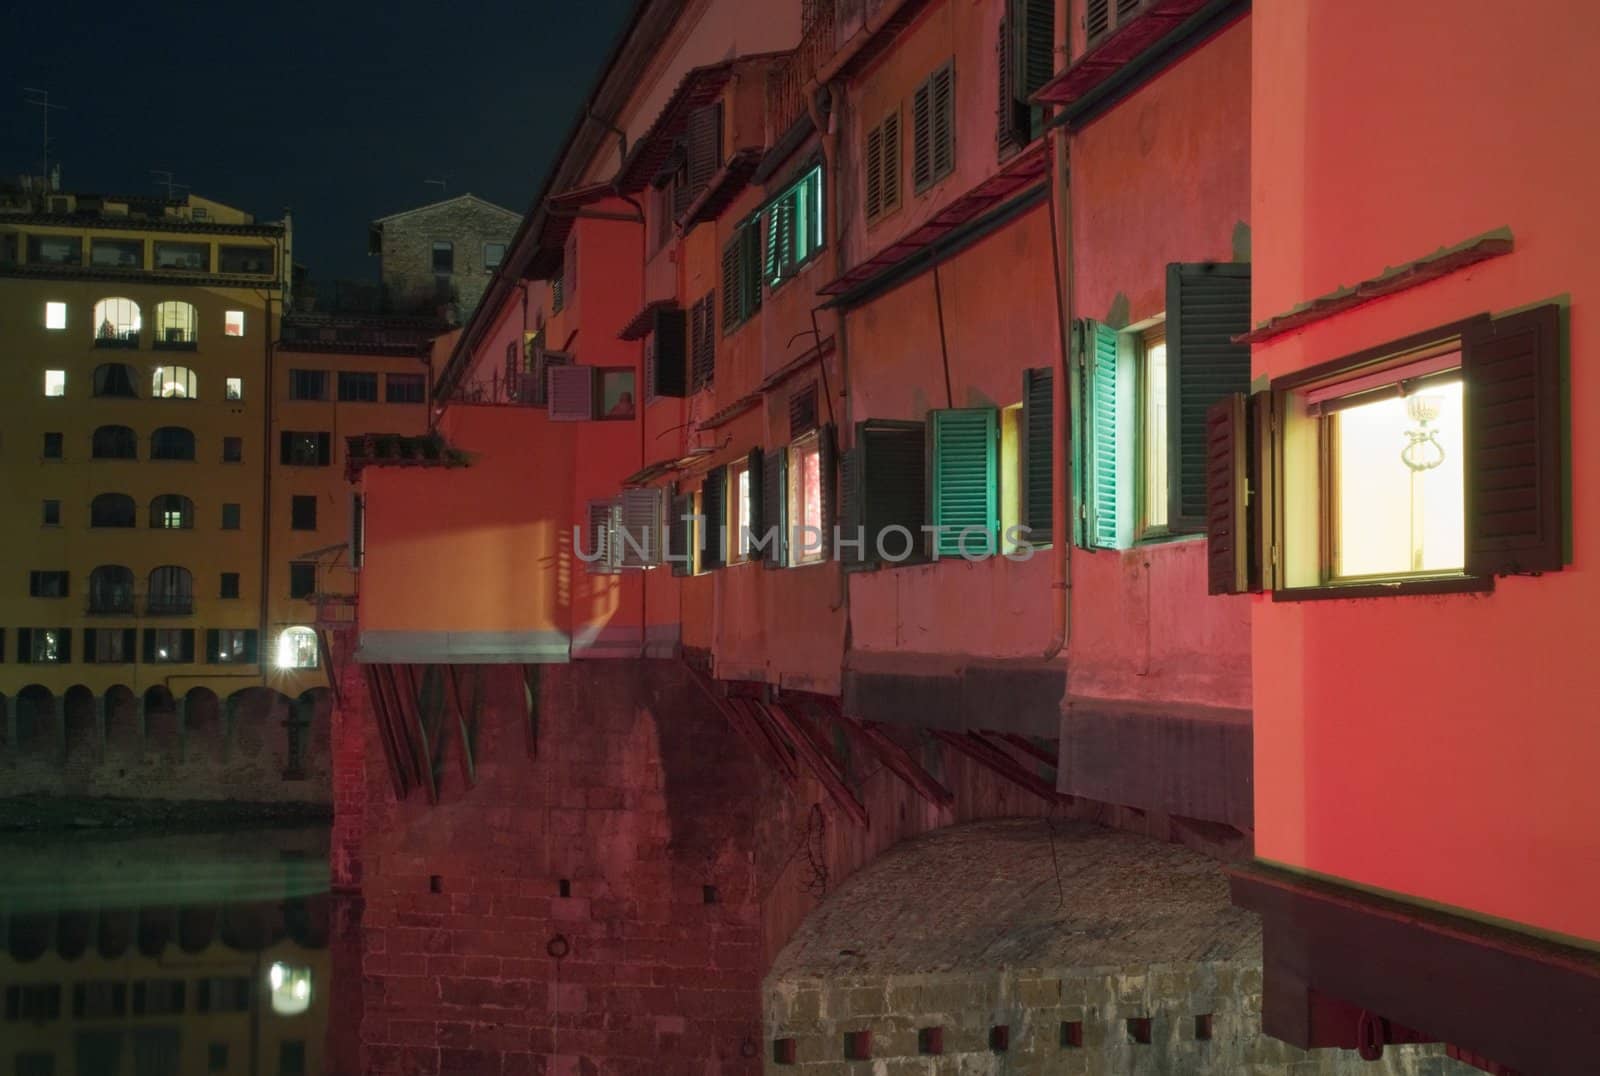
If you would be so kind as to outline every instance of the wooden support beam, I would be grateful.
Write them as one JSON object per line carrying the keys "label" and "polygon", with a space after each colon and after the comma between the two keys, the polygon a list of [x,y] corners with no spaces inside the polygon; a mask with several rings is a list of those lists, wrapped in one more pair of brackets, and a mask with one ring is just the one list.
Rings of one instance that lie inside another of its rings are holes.
{"label": "wooden support beam", "polygon": [[798,771],[793,758],[770,735],[758,719],[738,705],[739,701],[727,698],[718,691],[712,678],[687,659],[683,663],[690,678],[735,731],[749,742],[758,755],[766,758],[789,784],[793,785],[798,780]]}
{"label": "wooden support beam", "polygon": [[[1014,733],[1007,732],[998,734],[1003,740],[1051,768],[1057,768],[1059,764],[1059,757],[1043,749],[1031,738]],[[997,734],[991,733],[985,734],[991,736]]]}
{"label": "wooden support beam", "polygon": [[938,739],[1004,778],[1051,804],[1067,802],[1071,799],[1057,793],[1053,785],[1022,767],[1017,761],[974,733],[959,733],[943,729],[935,729],[931,732]]}
{"label": "wooden support beam", "polygon": [[482,666],[473,666],[475,680],[470,710],[462,693],[456,664],[446,665],[449,682],[450,696],[453,701],[456,720],[455,724],[461,748],[461,766],[463,779],[467,787],[474,787],[476,783],[476,772],[474,743],[478,722],[478,705],[481,700]]}
{"label": "wooden support beam", "polygon": [[755,739],[777,764],[787,783],[792,785],[798,782],[800,775],[799,763],[795,751],[770,717],[762,711],[749,699],[731,697],[725,700],[725,705],[745,723]]}
{"label": "wooden support beam", "polygon": [[397,801],[404,801],[409,790],[409,785],[400,762],[399,749],[394,737],[388,705],[384,695],[378,666],[369,664],[363,667],[374,720],[377,726],[391,780],[392,787]]}
{"label": "wooden support beam", "polygon": [[319,655],[322,666],[327,672],[328,680],[335,707],[342,707],[342,699],[338,671],[334,663],[330,632],[326,628],[318,627],[315,632],[318,645]]}
{"label": "wooden support beam", "polygon": [[807,763],[832,798],[846,814],[864,828],[869,826],[869,819],[864,805],[839,775],[844,771],[831,749],[823,753],[810,733],[798,724],[801,719],[791,715],[783,705],[752,701],[748,704],[767,714],[790,741],[796,751]]}
{"label": "wooden support beam", "polygon": [[886,767],[925,799],[936,807],[947,808],[953,805],[955,798],[953,793],[935,778],[877,723],[867,722],[839,713],[838,718],[845,727],[854,731],[865,742],[875,755]]}

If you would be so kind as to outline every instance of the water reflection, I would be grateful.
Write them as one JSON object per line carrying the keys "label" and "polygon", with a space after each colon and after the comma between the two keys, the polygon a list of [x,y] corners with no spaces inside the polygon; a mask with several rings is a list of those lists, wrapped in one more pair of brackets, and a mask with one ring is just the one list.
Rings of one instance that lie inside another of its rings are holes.
{"label": "water reflection", "polygon": [[331,994],[326,830],[279,829],[215,834],[90,840],[62,833],[0,843],[0,935],[6,943],[0,962],[3,1023],[0,1027],[0,1073],[21,1076],[171,1076],[198,1073],[298,1076],[321,1073]]}

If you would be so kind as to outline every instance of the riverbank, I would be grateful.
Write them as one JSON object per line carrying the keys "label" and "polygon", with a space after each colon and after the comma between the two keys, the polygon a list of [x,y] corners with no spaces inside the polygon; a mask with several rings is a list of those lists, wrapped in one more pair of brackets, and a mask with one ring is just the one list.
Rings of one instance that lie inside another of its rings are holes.
{"label": "riverbank", "polygon": [[8,837],[69,832],[79,839],[101,832],[120,834],[137,833],[160,834],[200,833],[244,827],[257,828],[300,827],[331,824],[332,808],[325,804],[272,802],[168,800],[29,795],[0,798],[0,834]]}

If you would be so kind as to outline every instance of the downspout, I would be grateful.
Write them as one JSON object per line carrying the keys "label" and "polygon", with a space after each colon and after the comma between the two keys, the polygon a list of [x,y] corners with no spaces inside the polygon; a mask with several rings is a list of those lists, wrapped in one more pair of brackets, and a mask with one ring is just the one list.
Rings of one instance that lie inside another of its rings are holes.
{"label": "downspout", "polygon": [[1054,474],[1056,487],[1052,513],[1054,548],[1052,592],[1059,592],[1059,599],[1053,602],[1054,634],[1042,656],[1047,662],[1056,658],[1068,645],[1071,635],[1071,495],[1070,409],[1073,261],[1070,174],[1070,131],[1064,127],[1052,127],[1045,134],[1050,143],[1046,155],[1052,262],[1056,296],[1059,364],[1053,380],[1055,421],[1053,425]]}
{"label": "downspout", "polygon": [[[841,95],[836,82],[825,85],[806,87],[805,102],[814,127],[820,134],[823,157],[824,194],[825,200],[824,219],[833,234],[828,237],[829,279],[839,277],[843,260],[840,244],[845,233],[839,214],[840,199],[838,188],[838,109]],[[836,431],[836,449],[849,429],[851,412],[848,373],[848,344],[844,310],[833,307],[835,348],[839,365],[839,390],[842,402],[843,420]],[[838,600],[830,605],[830,611],[845,611],[844,651],[848,654],[851,637],[848,603],[849,591],[848,575],[838,566],[839,591]],[[823,381],[826,386],[826,356],[818,359],[823,366]],[[826,402],[831,415],[831,399]],[[820,348],[821,340],[819,335],[815,341]]]}

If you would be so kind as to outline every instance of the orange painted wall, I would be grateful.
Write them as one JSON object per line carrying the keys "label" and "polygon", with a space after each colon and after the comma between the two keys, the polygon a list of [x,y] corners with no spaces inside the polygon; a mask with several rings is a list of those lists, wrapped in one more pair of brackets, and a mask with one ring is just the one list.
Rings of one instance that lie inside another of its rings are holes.
{"label": "orange painted wall", "polygon": [[456,405],[448,410],[442,431],[451,444],[474,455],[472,465],[464,468],[368,467],[360,478],[366,499],[366,556],[360,579],[360,618],[362,631],[469,632],[569,630],[571,594],[570,531],[564,524],[571,495],[573,450],[570,435],[535,412],[519,408]]}
{"label": "orange painted wall", "polygon": [[[1166,266],[1170,263],[1249,259],[1251,17],[1238,20],[1072,137],[1072,194],[1073,314],[1122,327],[1162,315],[1166,304]],[[1200,537],[1142,545],[1123,551],[1073,551],[1071,692],[1086,697],[1176,701],[1237,708],[1250,706],[1250,618],[1247,598],[1207,598],[1205,543]]]}
{"label": "orange painted wall", "polygon": [[1515,253],[1257,347],[1256,373],[1277,375],[1466,317],[1570,297],[1572,564],[1561,574],[1499,580],[1492,595],[1388,598],[1294,604],[1259,602],[1254,609],[1257,853],[1266,859],[1596,943],[1600,937],[1600,785],[1592,772],[1600,751],[1600,693],[1592,679],[1600,549],[1600,383],[1596,382],[1593,316],[1600,274],[1593,257],[1600,235],[1587,179],[1600,165],[1600,143],[1582,135],[1600,26],[1600,10],[1546,0],[1521,6],[1512,44],[1500,3],[1460,0],[1446,21],[1418,6],[1354,0],[1339,5],[1258,5],[1254,19],[1254,206],[1258,237],[1254,301],[1256,319],[1500,225],[1513,229]]}

